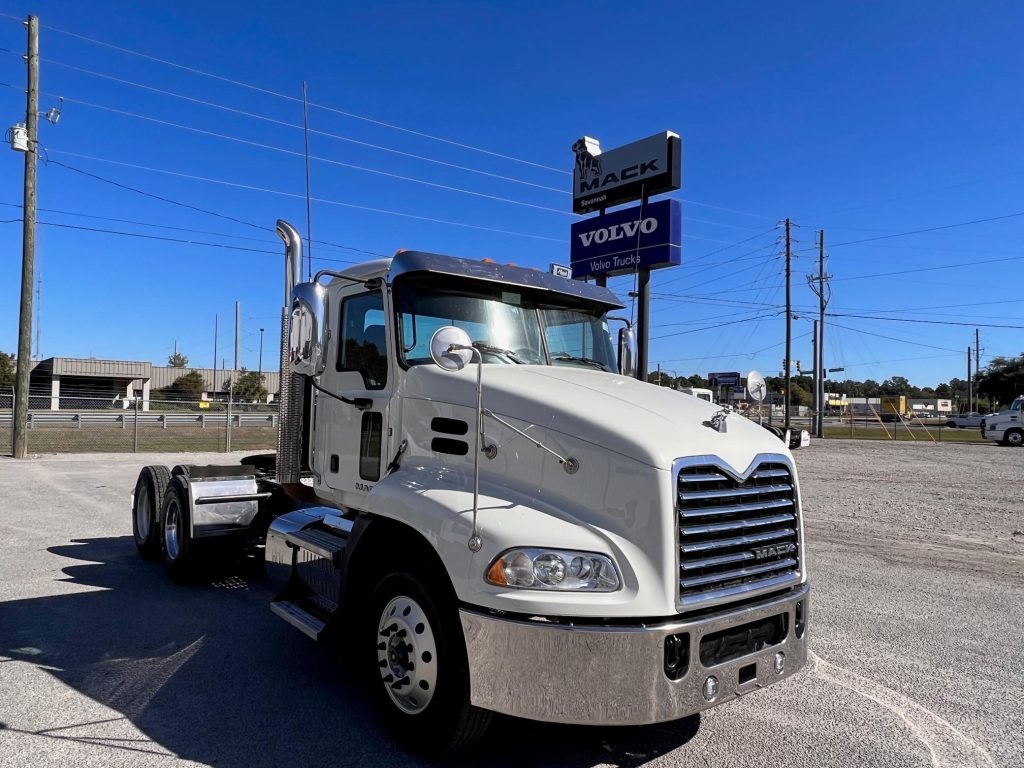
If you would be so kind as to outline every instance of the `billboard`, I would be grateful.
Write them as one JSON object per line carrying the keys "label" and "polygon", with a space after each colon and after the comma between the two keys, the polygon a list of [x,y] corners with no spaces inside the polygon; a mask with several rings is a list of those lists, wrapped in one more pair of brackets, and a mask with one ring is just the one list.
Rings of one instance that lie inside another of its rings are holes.
{"label": "billboard", "polygon": [[709,382],[712,387],[729,386],[738,386],[741,381],[741,376],[739,372],[718,372],[714,373],[709,373],[708,378]]}
{"label": "billboard", "polygon": [[681,263],[681,203],[676,200],[660,200],[578,221],[572,225],[570,255],[573,278],[631,273],[637,270],[677,265]]}
{"label": "billboard", "polygon": [[679,189],[681,182],[681,140],[678,134],[666,131],[612,150],[602,151],[597,140],[585,136],[572,146],[576,158],[573,177],[573,213],[586,213],[604,209],[670,191]]}

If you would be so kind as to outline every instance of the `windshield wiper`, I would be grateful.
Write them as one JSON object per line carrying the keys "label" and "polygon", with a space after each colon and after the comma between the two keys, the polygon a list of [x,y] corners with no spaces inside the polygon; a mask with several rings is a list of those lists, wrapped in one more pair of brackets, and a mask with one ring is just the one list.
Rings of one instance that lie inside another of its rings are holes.
{"label": "windshield wiper", "polygon": [[514,352],[494,346],[482,341],[473,341],[472,346],[482,352],[499,355],[506,357],[516,364],[523,364],[523,360],[517,356]]}
{"label": "windshield wiper", "polygon": [[551,360],[564,360],[583,363],[595,366],[600,369],[606,371],[610,370],[605,364],[598,360],[586,357],[570,355],[570,354],[563,352],[551,353]]}

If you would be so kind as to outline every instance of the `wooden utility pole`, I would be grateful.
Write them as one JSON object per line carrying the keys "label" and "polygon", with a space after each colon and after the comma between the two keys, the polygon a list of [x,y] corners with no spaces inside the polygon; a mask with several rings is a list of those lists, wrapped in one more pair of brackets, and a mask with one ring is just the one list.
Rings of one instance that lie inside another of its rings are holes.
{"label": "wooden utility pole", "polygon": [[15,398],[13,440],[13,458],[25,458],[27,451],[27,432],[31,362],[32,322],[37,192],[38,105],[39,87],[39,56],[38,17],[30,15],[27,20],[27,90],[26,123],[28,141],[24,164],[23,219],[23,248]]}
{"label": "wooden utility pole", "polygon": [[786,332],[785,347],[786,353],[785,368],[784,372],[785,376],[784,425],[787,430],[791,427],[790,414],[791,392],[791,323],[792,319],[791,294],[791,261],[792,257],[791,242],[791,221],[788,217],[785,221],[785,282],[786,316],[785,326]]}
{"label": "wooden utility pole", "polygon": [[978,381],[978,385],[974,389],[975,398],[977,407],[970,410],[980,411],[980,336],[979,329],[976,328],[975,337],[975,348],[974,346],[975,360],[974,374]]}
{"label": "wooden utility pole", "polygon": [[968,413],[972,411],[973,397],[972,367],[971,350],[971,346],[968,346],[967,351],[967,385],[968,389],[967,408]]}
{"label": "wooden utility pole", "polygon": [[824,339],[825,311],[827,303],[825,291],[825,284],[826,278],[824,265],[825,261],[825,239],[824,230],[819,230],[819,259],[818,282],[819,314],[816,337],[817,343],[817,357],[815,362],[816,378],[815,386],[817,409],[816,438],[824,438],[824,413],[827,405],[824,390],[824,382],[826,370],[824,360]]}

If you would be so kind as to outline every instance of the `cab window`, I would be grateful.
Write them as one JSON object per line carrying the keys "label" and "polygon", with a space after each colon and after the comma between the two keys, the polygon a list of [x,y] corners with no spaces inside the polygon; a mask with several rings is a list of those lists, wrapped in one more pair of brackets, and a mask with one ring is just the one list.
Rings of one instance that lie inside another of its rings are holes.
{"label": "cab window", "polygon": [[387,361],[385,317],[382,293],[378,291],[346,297],[341,306],[341,330],[336,367],[338,371],[354,371],[360,373],[367,389],[383,389],[387,382]]}

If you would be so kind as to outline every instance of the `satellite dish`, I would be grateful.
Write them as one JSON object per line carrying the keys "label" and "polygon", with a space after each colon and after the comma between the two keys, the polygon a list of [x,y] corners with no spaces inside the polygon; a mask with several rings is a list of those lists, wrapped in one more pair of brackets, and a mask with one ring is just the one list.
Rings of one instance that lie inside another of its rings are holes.
{"label": "satellite dish", "polygon": [[431,357],[438,366],[447,371],[457,371],[468,365],[472,358],[472,342],[466,331],[454,326],[445,326],[438,329],[432,336],[429,344]]}
{"label": "satellite dish", "polygon": [[749,372],[747,376],[747,382],[746,386],[748,394],[759,404],[764,400],[767,393],[767,385],[762,375],[755,370]]}

